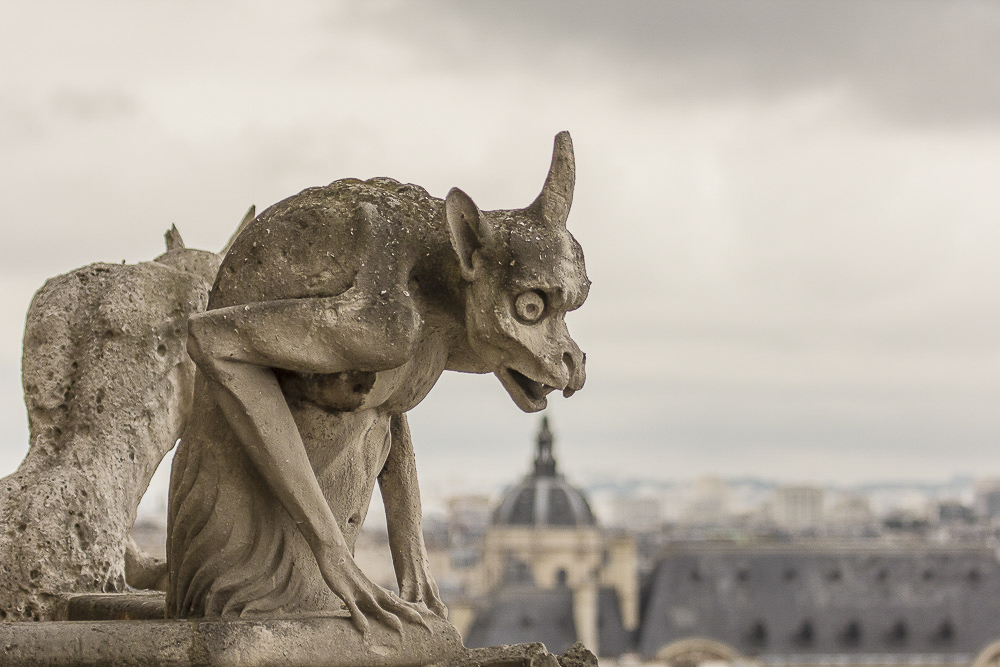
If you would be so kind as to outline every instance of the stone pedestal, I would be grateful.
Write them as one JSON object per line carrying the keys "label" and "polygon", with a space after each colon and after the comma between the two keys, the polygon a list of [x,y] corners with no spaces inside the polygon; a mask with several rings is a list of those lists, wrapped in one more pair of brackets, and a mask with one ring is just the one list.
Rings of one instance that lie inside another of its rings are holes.
{"label": "stone pedestal", "polygon": [[374,622],[367,636],[359,635],[346,612],[324,616],[278,619],[163,619],[163,593],[142,592],[125,594],[77,595],[67,597],[60,608],[63,621],[0,623],[0,664],[22,667],[382,667],[595,667],[598,659],[578,642],[562,656],[554,656],[539,643],[466,650],[454,626],[431,614],[426,614],[427,629],[407,623],[401,634]]}

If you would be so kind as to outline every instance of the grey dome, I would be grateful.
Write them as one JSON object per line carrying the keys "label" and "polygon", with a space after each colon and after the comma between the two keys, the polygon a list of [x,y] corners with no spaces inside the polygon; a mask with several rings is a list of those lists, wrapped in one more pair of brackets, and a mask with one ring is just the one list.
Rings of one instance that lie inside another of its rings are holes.
{"label": "grey dome", "polygon": [[537,449],[533,472],[505,493],[493,516],[493,525],[552,527],[596,526],[596,521],[585,495],[578,489],[566,481],[556,470],[556,462],[552,454],[553,437],[548,425],[547,418],[543,417],[537,440]]}

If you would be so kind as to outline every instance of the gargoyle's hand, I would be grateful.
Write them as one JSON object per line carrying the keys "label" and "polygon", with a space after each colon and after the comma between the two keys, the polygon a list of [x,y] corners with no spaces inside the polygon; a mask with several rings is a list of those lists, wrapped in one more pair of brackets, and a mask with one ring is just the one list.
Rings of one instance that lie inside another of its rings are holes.
{"label": "gargoyle's hand", "polygon": [[374,584],[358,567],[346,547],[336,547],[319,551],[316,555],[320,571],[331,590],[341,598],[350,612],[353,624],[363,634],[367,634],[370,627],[368,619],[372,618],[401,634],[403,621],[428,627],[417,606]]}
{"label": "gargoyle's hand", "polygon": [[418,567],[415,572],[407,574],[400,583],[400,593],[402,598],[409,602],[423,604],[433,613],[443,619],[448,619],[448,609],[441,599],[438,588],[436,584],[424,562],[422,567]]}

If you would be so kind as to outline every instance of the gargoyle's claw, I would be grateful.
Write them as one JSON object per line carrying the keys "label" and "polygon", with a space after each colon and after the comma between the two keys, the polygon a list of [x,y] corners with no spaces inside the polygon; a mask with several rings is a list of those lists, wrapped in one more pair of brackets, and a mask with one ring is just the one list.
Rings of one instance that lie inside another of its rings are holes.
{"label": "gargoyle's claw", "polygon": [[379,620],[386,625],[398,635],[402,636],[403,632],[403,625],[399,617],[395,614],[381,608],[377,615]]}
{"label": "gargoyle's claw", "polygon": [[448,620],[448,607],[439,599],[433,599],[429,606],[429,610],[436,615],[444,620]]}
{"label": "gargoyle's claw", "polygon": [[429,633],[431,633],[431,629],[425,617],[416,611],[410,610],[414,615],[410,620],[416,625],[420,626]]}
{"label": "gargoyle's claw", "polygon": [[421,613],[410,604],[391,592],[386,592],[387,602],[386,607],[391,608],[395,616],[393,616],[399,624],[399,632],[402,633],[402,622],[418,625],[422,626],[429,631],[430,629]]}
{"label": "gargoyle's claw", "polygon": [[436,584],[428,572],[424,571],[421,576],[410,579],[403,585],[401,593],[403,598],[421,606],[442,619],[447,621],[448,610],[442,601]]}
{"label": "gargoyle's claw", "polygon": [[353,624],[360,634],[367,637],[370,628],[370,624],[353,599],[349,599],[344,601],[350,613],[350,617]]}

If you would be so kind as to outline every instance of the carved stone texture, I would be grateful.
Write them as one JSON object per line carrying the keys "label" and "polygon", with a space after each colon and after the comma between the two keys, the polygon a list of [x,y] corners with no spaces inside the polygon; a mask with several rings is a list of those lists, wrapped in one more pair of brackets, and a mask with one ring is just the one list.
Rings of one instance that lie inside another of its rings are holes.
{"label": "carved stone texture", "polygon": [[174,620],[65,621],[34,624],[0,624],[0,647],[4,647],[1,663],[29,667],[79,667],[86,665],[108,667],[244,667],[280,665],[288,667],[417,667],[433,665],[439,667],[597,667],[598,659],[578,642],[558,657],[539,643],[511,645],[465,650],[456,631],[445,620],[430,618],[427,629],[408,625],[400,633],[376,625],[363,642],[346,619],[335,615],[296,619]]}
{"label": "carved stone texture", "polygon": [[458,633],[445,620],[430,618],[427,627],[407,626],[398,632],[383,626],[375,626],[362,642],[347,619],[334,615],[296,619],[220,620],[69,621],[25,624],[0,624],[0,664],[21,667],[274,667],[417,667],[425,665],[444,665],[466,653]]}
{"label": "carved stone texture", "polygon": [[575,642],[564,654],[557,656],[550,653],[542,643],[521,644],[498,646],[469,650],[466,654],[450,662],[446,663],[446,667],[598,667],[598,658],[579,642]]}
{"label": "carved stone texture", "polygon": [[[455,188],[441,201],[419,187],[384,178],[343,180],[301,192],[271,207],[243,228],[223,261],[207,312],[192,317],[188,348],[199,369],[194,412],[174,461],[168,524],[168,615],[176,617],[262,617],[333,611],[345,603],[357,628],[420,621],[427,612],[446,613],[427,567],[413,450],[405,413],[423,400],[444,370],[495,374],[515,403],[526,412],[544,409],[548,392],[561,389],[567,397],[584,385],[584,355],[568,333],[563,316],[583,303],[589,290],[581,248],[566,228],[574,181],[573,151],[568,132],[556,136],[551,167],[540,196],[528,208],[482,212],[464,192]],[[351,554],[377,481],[382,493],[400,598],[374,585],[358,569]]]}
{"label": "carved stone texture", "polygon": [[93,264],[51,279],[36,293],[28,313],[25,332],[22,374],[30,432],[30,451],[16,472],[0,481],[0,618],[7,620],[49,620],[56,617],[58,602],[64,594],[123,590],[125,583],[125,554],[128,531],[134,522],[136,508],[161,458],[176,442],[191,406],[194,367],[185,350],[188,316],[205,309],[210,284],[220,260],[216,254],[184,249],[175,229],[168,233],[168,251],[155,261],[132,265]]}

